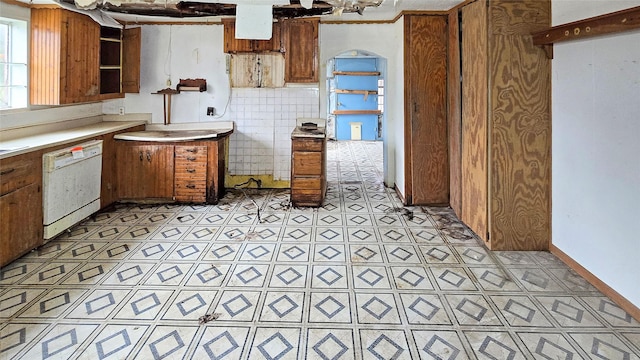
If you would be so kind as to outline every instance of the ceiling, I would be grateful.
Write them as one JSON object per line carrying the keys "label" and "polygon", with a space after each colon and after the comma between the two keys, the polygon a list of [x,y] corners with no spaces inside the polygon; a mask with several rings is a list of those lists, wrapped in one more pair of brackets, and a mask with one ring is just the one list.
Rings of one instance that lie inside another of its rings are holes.
{"label": "ceiling", "polygon": [[[207,21],[235,15],[236,6],[246,3],[252,4],[269,2],[273,3],[273,18],[289,18],[309,16],[320,16],[325,20],[359,21],[366,20],[391,20],[400,12],[406,10],[448,10],[465,0],[326,0],[322,1],[312,0],[179,0],[57,0],[84,10],[91,9],[97,9],[101,10],[117,20],[131,22],[143,22],[185,21]],[[20,0],[32,4],[51,3],[52,0]]]}

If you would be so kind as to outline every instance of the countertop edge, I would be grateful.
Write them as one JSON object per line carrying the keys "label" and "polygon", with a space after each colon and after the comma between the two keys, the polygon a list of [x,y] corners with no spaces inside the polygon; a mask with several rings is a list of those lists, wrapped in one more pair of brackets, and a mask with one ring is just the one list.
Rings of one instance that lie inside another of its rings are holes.
{"label": "countertop edge", "polygon": [[[205,136],[198,137],[192,138],[170,138],[162,137],[160,138],[151,136],[147,137],[129,136],[129,138],[122,138],[128,136],[127,133],[120,134],[115,136],[115,140],[122,141],[132,141],[143,142],[164,143],[183,142],[202,141],[217,141],[223,139],[231,134],[235,131],[232,129],[228,129],[221,132]],[[180,131],[179,129],[174,131]]]}
{"label": "countertop edge", "polygon": [[[8,151],[0,155],[0,160],[48,148],[66,144],[73,145],[72,143],[88,139],[93,137],[115,132],[137,126],[146,124],[146,121],[106,121],[45,134],[41,134],[0,142],[0,148],[11,147],[20,149],[13,151]],[[23,146],[28,146],[25,148],[19,148]],[[31,145],[34,141],[36,145]]]}
{"label": "countertop edge", "polygon": [[301,130],[298,126],[292,131],[291,135],[291,139],[302,138],[313,138],[322,139],[326,138],[326,132],[324,127],[319,127],[316,129],[323,132],[320,134],[316,134],[309,132]]}

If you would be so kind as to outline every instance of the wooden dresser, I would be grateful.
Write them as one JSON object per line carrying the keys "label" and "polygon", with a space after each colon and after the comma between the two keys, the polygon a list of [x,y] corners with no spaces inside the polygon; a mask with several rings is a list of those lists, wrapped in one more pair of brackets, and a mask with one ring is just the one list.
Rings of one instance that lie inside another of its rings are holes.
{"label": "wooden dresser", "polygon": [[318,128],[318,130],[311,132],[303,131],[300,127],[296,127],[292,133],[291,195],[291,201],[293,206],[306,206],[317,207],[322,205],[326,191],[327,186],[326,175],[326,138],[324,128]]}

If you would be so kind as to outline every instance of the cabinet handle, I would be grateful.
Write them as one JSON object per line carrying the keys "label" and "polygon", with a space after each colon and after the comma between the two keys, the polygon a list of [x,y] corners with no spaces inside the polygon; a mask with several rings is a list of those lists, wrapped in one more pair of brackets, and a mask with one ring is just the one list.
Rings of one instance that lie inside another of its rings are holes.
{"label": "cabinet handle", "polygon": [[190,148],[186,149],[187,152],[196,153],[197,153],[197,148]]}
{"label": "cabinet handle", "polygon": [[192,189],[194,189],[197,187],[193,184],[188,184],[187,183],[186,188]]}
{"label": "cabinet handle", "polygon": [[148,150],[147,152],[147,158],[148,162],[151,162],[151,154]]}
{"label": "cabinet handle", "polygon": [[139,157],[140,161],[143,161],[143,151],[140,151],[139,153]]}
{"label": "cabinet handle", "polygon": [[194,169],[186,169],[186,172],[190,173],[194,173],[197,171]]}
{"label": "cabinet handle", "polygon": [[195,161],[196,159],[197,158],[192,156],[188,156],[185,158],[189,161]]}
{"label": "cabinet handle", "polygon": [[0,175],[6,175],[16,170],[14,169],[16,168],[9,168],[11,169],[4,170],[3,169],[0,173]]}

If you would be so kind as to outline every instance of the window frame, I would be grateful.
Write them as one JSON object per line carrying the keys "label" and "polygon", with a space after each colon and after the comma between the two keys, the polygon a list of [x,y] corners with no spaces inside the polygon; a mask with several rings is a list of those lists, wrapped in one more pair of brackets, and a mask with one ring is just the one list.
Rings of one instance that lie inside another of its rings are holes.
{"label": "window frame", "polygon": [[[0,112],[5,113],[7,112],[28,110],[30,106],[29,99],[29,69],[28,65],[29,49],[29,21],[20,17],[7,16],[3,14],[5,16],[0,17],[0,24],[7,27],[6,38],[3,51],[7,55],[7,59],[0,58],[0,91],[6,92],[6,95],[2,95],[3,101],[6,97],[6,106],[4,100],[0,105]],[[20,52],[16,56],[16,51]]]}

